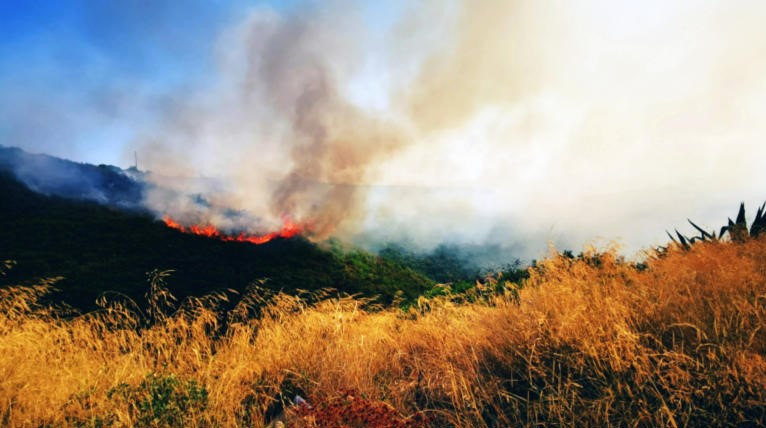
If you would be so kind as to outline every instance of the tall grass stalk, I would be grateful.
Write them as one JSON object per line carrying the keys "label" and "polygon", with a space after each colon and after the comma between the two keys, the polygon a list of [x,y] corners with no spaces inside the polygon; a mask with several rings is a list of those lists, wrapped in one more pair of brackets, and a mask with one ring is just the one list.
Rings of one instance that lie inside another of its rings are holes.
{"label": "tall grass stalk", "polygon": [[[131,306],[113,302],[92,313],[66,318],[38,301],[50,286],[0,288],[0,425],[9,426],[264,426],[280,400],[297,393],[316,403],[337,398],[341,391],[352,390],[362,398],[385,403],[403,417],[425,414],[434,426],[464,427],[561,425],[688,426],[747,426],[766,425],[766,239],[753,239],[743,242],[700,242],[686,251],[672,248],[639,268],[610,252],[577,258],[554,256],[537,265],[522,288],[512,286],[471,303],[443,297],[422,301],[408,309],[371,307],[364,299],[330,297],[307,299],[280,294],[266,295],[257,287],[224,314],[221,295],[188,301],[169,314],[154,305],[150,324]],[[288,424],[310,426],[310,419],[295,417]],[[157,282],[151,295],[160,296]]]}

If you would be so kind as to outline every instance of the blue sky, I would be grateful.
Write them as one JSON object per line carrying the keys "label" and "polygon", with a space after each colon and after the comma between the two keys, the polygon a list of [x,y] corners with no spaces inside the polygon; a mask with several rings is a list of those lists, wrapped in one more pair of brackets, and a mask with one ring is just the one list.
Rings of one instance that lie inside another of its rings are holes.
{"label": "blue sky", "polygon": [[271,8],[285,15],[305,6],[297,0],[248,1],[160,0],[89,1],[85,0],[60,1],[54,0],[27,1],[7,0],[0,3],[0,143],[86,162],[124,165],[131,157],[128,145],[136,133],[146,130],[159,115],[164,97],[187,87],[200,86],[213,79],[212,48],[219,34],[256,6]]}
{"label": "blue sky", "polygon": [[[202,78],[209,66],[204,53],[218,28],[231,18],[232,10],[207,6],[206,2],[186,2],[183,10],[173,9],[170,2],[107,2],[9,1],[1,4],[2,34],[0,41],[0,67],[3,71],[0,81],[0,140],[5,144],[96,163],[119,163],[125,141],[140,123],[149,118],[140,111],[147,106],[116,105],[110,100],[119,99],[160,97],[172,88]],[[151,3],[151,12],[143,11]]]}

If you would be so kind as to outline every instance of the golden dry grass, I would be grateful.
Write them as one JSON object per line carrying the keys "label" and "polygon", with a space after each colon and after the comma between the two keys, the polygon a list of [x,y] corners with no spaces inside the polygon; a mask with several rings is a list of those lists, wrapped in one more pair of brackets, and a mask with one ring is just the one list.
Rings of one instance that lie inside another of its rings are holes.
{"label": "golden dry grass", "polygon": [[[278,397],[299,392],[313,400],[329,399],[346,390],[391,406],[401,415],[426,414],[435,426],[467,427],[556,425],[573,426],[749,426],[766,424],[766,239],[741,243],[709,242],[695,244],[689,251],[673,249],[648,261],[646,270],[621,261],[613,251],[579,258],[551,257],[536,267],[522,290],[489,295],[477,303],[459,303],[445,299],[424,301],[407,313],[397,308],[375,308],[352,298],[302,299],[284,295],[264,296],[256,289],[225,315],[216,308],[223,295],[187,302],[185,309],[167,316],[157,311],[154,324],[146,327],[128,307],[112,304],[99,312],[68,318],[35,303],[48,287],[0,289],[0,424],[7,426],[91,426],[108,425],[263,426]],[[176,408],[154,408],[152,403],[166,398],[158,385],[165,381],[178,393]],[[204,389],[206,398],[193,395]]]}

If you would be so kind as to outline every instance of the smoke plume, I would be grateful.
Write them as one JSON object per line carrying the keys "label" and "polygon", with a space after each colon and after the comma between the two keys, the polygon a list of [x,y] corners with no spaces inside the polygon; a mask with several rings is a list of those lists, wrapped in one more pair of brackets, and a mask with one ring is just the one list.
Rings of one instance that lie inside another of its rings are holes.
{"label": "smoke plume", "polygon": [[222,37],[220,48],[220,79],[210,93],[203,92],[174,101],[168,124],[151,138],[152,143],[142,150],[152,158],[151,170],[168,171],[167,165],[193,176],[202,172],[232,180],[227,201],[275,221],[281,217],[306,222],[317,237],[327,237],[345,223],[354,224],[362,217],[363,196],[360,192],[366,181],[369,164],[383,160],[404,143],[397,126],[352,104],[339,87],[347,71],[336,60],[362,47],[349,45],[348,35],[334,31],[340,26],[354,24],[347,18],[338,19],[321,13],[282,17],[266,10],[257,10],[229,34]]}
{"label": "smoke plume", "polygon": [[[471,244],[494,242],[526,257],[538,257],[550,239],[562,247],[575,247],[597,238],[620,239],[631,250],[663,242],[664,229],[682,225],[688,215],[713,228],[744,200],[753,205],[766,195],[758,180],[760,158],[765,159],[766,114],[766,31],[762,25],[766,6],[744,2],[666,2],[654,0],[635,5],[621,2],[451,1],[398,5],[396,19],[382,27],[370,24],[370,11],[349,2],[323,2],[297,12],[279,13],[258,7],[218,37],[215,74],[207,85],[169,98],[162,126],[145,134],[139,142],[156,182],[185,194],[203,194],[213,204],[250,213],[266,227],[275,227],[283,217],[310,224],[317,238],[335,236],[365,244],[406,239],[425,249],[446,240]],[[155,210],[182,218],[187,210],[168,197],[149,198]],[[199,177],[213,177],[223,183],[214,189],[199,184]]]}

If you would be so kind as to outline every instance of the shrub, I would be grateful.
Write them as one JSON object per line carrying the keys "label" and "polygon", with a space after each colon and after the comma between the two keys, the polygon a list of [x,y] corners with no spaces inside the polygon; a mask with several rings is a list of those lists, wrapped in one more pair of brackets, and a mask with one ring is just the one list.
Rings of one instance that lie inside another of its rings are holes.
{"label": "shrub", "polygon": [[182,380],[173,375],[162,375],[155,373],[150,373],[139,385],[134,386],[124,383],[110,390],[107,394],[109,398],[124,402],[128,406],[133,418],[139,426],[156,427],[173,427],[189,425],[196,421],[197,416],[203,413],[207,404],[208,392],[194,380]]}

